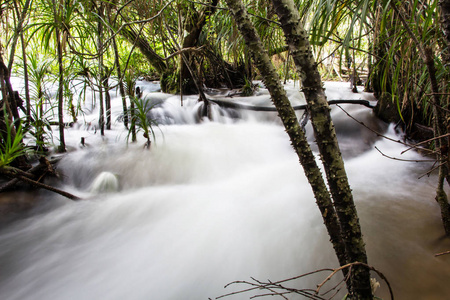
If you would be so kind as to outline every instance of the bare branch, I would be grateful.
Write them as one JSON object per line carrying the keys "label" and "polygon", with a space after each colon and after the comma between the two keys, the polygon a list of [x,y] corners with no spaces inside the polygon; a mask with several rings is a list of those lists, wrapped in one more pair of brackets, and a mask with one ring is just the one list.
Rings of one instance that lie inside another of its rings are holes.
{"label": "bare branch", "polygon": [[437,160],[416,160],[402,159],[390,156],[387,155],[382,152],[379,148],[375,147],[376,150],[383,156],[394,160],[408,162],[434,162]]}
{"label": "bare branch", "polygon": [[[250,278],[255,282],[243,281],[235,281],[226,285],[225,288],[233,284],[244,284],[249,285],[252,287],[220,296],[214,299],[218,299],[255,290],[264,289],[269,291],[269,293],[259,294],[251,296],[250,299],[268,296],[279,296],[285,299],[289,299],[284,295],[295,293],[304,296],[309,299],[321,300],[332,299],[336,296],[340,289],[337,288],[349,279],[349,275],[351,272],[353,266],[362,266],[376,273],[384,281],[385,281],[388,287],[391,299],[394,300],[394,297],[392,289],[387,279],[381,272],[366,264],[357,262],[347,264],[335,269],[321,269],[298,276],[274,282],[269,281],[267,282],[262,282],[254,278]],[[325,271],[332,272],[318,285],[316,290],[308,289],[296,289],[283,286],[282,283],[314,274]],[[338,273],[347,268],[349,271],[344,279],[339,282],[332,288],[326,292],[319,295],[321,288],[328,282]],[[322,297],[331,291],[337,289],[337,291],[332,295],[327,298]],[[449,251],[442,254],[449,254]]]}
{"label": "bare branch", "polygon": [[383,138],[406,146],[409,147],[422,150],[427,151],[433,154],[435,153],[435,151],[425,148],[420,148],[415,145],[408,144],[397,139],[398,140],[389,137],[369,127],[362,122],[358,120],[352,116],[344,109],[341,106],[337,105],[346,115],[355,121],[371,131],[377,135]]}
{"label": "bare branch", "polygon": [[201,51],[204,47],[205,46],[203,46],[196,48],[194,47],[184,48],[177,51],[168,56],[168,57],[162,59],[166,61],[174,57],[174,56],[181,55],[188,52],[195,53],[197,53]]}
{"label": "bare branch", "polygon": [[450,251],[446,251],[441,253],[435,254],[435,258],[436,257],[444,255],[450,254]]}
{"label": "bare branch", "polygon": [[401,154],[402,154],[420,145],[425,144],[432,141],[450,136],[450,133],[448,133],[446,134],[423,141],[416,144],[414,146],[407,149],[401,152]]}

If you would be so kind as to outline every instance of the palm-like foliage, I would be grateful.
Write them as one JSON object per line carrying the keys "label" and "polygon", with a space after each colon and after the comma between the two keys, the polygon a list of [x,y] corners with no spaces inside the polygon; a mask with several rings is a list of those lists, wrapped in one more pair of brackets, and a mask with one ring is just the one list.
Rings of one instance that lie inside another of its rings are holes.
{"label": "palm-like foliage", "polygon": [[[151,136],[155,140],[154,126],[158,126],[157,122],[149,117],[149,113],[154,106],[151,104],[150,99],[141,99],[137,97],[130,97],[131,102],[134,104],[132,109],[133,109],[132,113],[134,121],[133,124],[136,128],[136,132],[142,132],[146,142],[143,148],[150,149],[151,143]],[[128,141],[132,135],[136,133],[133,133],[131,127],[128,133],[127,137]]]}
{"label": "palm-like foliage", "polygon": [[25,147],[24,147],[22,142],[23,136],[22,126],[18,126],[17,129],[14,129],[14,125],[9,122],[7,116],[4,119],[5,130],[2,134],[2,141],[0,144],[0,168],[7,166],[13,162],[17,158],[24,155],[26,151]]}
{"label": "palm-like foliage", "polygon": [[[138,50],[138,43],[130,38],[124,44],[123,31],[130,30],[138,35],[165,66],[167,74],[171,74],[174,80],[180,80],[175,71],[180,65],[181,55],[171,55],[178,51],[176,43],[182,45],[191,25],[189,21],[195,19],[196,14],[213,2],[205,0],[196,2],[181,0],[176,1],[142,0],[129,1],[121,0],[110,1],[62,0],[46,0],[33,3],[29,24],[26,28],[29,32],[29,46],[34,47],[38,44],[49,54],[53,55],[57,42],[55,31],[60,31],[60,41],[63,54],[64,78],[71,78],[85,74],[95,87],[94,76],[100,74],[101,65],[92,63],[102,54],[106,68],[112,68],[116,65],[112,43],[114,36],[121,59],[122,74],[128,64],[133,65],[135,75],[144,73],[154,75],[157,71]],[[425,124],[430,121],[431,109],[429,98],[431,91],[426,69],[415,46],[406,29],[394,14],[389,1],[351,0],[309,0],[296,2],[305,27],[309,30],[314,52],[319,62],[333,53],[343,68],[346,57],[350,57],[354,63],[350,68],[370,68],[371,82],[376,93],[389,98],[397,104],[399,110],[406,119],[412,118]],[[252,73],[247,52],[227,9],[220,2],[214,13],[208,16],[199,38],[198,46],[203,45],[202,49],[190,58],[195,67],[196,76],[200,79],[220,73],[223,81],[230,81],[229,74],[221,74],[230,66],[243,65],[248,79]],[[439,54],[446,48],[436,17],[438,12],[438,1],[413,1],[396,3],[408,23],[408,27],[421,43],[432,48],[436,64],[436,73],[442,94],[448,93],[447,74]],[[270,1],[265,0],[253,1],[245,0],[245,4],[267,50],[272,53],[286,50],[284,40]],[[78,104],[71,102],[72,97],[65,83],[65,107],[72,111],[72,118],[76,120]],[[100,48],[94,43],[99,21],[104,27],[104,45]],[[6,21],[7,13],[2,15],[7,40],[12,36],[14,22]],[[107,8],[105,17],[99,16],[97,8],[103,3]],[[73,62],[81,62],[89,67],[89,73],[86,69],[74,68]],[[12,2],[2,3],[2,8],[12,12]],[[289,74],[289,64],[286,68],[280,64],[280,73]],[[444,97],[443,107],[448,106],[448,99]],[[283,64],[286,56],[281,57]]]}

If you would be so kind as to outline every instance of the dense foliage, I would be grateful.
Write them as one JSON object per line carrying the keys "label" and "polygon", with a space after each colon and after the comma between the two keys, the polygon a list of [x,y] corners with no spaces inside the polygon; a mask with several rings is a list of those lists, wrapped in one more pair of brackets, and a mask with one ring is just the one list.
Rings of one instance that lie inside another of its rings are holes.
{"label": "dense foliage", "polygon": [[[135,98],[135,83],[138,78],[157,79],[164,92],[199,95],[202,101],[206,100],[203,93],[205,87],[241,88],[251,94],[251,81],[259,76],[250,59],[249,53],[225,3],[215,0],[196,1],[184,0],[112,0],[5,0],[0,5],[0,25],[2,32],[0,47],[2,98],[5,105],[2,122],[3,142],[8,142],[8,132],[13,140],[19,128],[34,138],[33,150],[43,154],[54,141],[51,126],[57,124],[59,135],[58,151],[65,152],[64,127],[69,122],[62,117],[68,111],[74,123],[81,117],[87,87],[96,92],[94,98],[100,108],[99,125],[101,135],[111,127],[110,102],[107,91],[118,86],[122,97],[124,125],[130,128],[131,139],[135,140],[136,125],[143,124],[139,119]],[[379,100],[376,112],[383,120],[400,124],[410,138],[421,141],[428,140],[427,146],[445,169],[448,164],[449,94],[449,18],[447,1],[388,1],[309,0],[296,2],[303,27],[308,30],[315,57],[324,79],[349,79],[355,87],[365,81],[366,89],[372,91]],[[272,2],[267,0],[243,1],[255,27],[281,78],[290,79],[298,78],[276,14]],[[25,78],[25,90],[17,94],[9,83],[11,74]],[[49,92],[49,84],[58,86],[56,95]],[[15,124],[15,130],[7,130],[7,124]],[[448,181],[448,170],[444,169],[442,175]],[[79,94],[74,94],[73,85],[78,85]]]}

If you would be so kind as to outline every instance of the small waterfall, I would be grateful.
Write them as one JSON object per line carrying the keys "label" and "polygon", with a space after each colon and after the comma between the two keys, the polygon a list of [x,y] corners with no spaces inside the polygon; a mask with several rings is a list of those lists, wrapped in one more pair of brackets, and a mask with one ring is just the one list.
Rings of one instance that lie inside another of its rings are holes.
{"label": "small waterfall", "polygon": [[118,176],[110,172],[101,172],[94,180],[90,188],[90,192],[98,194],[101,193],[109,193],[118,192],[119,190],[119,183]]}

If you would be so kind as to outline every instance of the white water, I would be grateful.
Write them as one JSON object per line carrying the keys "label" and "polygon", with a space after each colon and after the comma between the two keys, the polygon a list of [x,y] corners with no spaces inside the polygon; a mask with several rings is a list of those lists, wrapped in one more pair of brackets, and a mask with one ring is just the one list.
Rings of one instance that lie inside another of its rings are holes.
{"label": "white water", "polygon": [[[153,94],[173,108],[171,115],[174,120],[184,120],[181,125],[162,126],[150,151],[142,150],[142,144],[125,146],[125,133],[109,132],[104,139],[82,125],[71,131],[70,148],[80,148],[63,159],[59,167],[66,179],[63,188],[87,199],[77,203],[42,191],[46,204],[29,217],[16,222],[0,231],[0,299],[12,300],[125,299],[204,299],[213,298],[232,291],[234,287],[223,289],[224,285],[235,280],[279,280],[326,267],[337,267],[337,263],[306,179],[283,129],[270,114],[253,113],[242,116],[243,121],[235,122],[227,116],[221,116],[221,122],[206,122],[195,124],[194,105],[176,109],[176,96]],[[385,274],[393,286],[397,299],[449,299],[450,257],[435,258],[433,254],[450,249],[449,240],[443,240],[438,208],[434,201],[435,176],[418,179],[431,165],[401,162],[388,159],[375,150],[368,134],[341,112],[334,110],[346,160],[346,166],[362,224],[370,264]],[[113,175],[117,180],[118,193],[91,193],[92,183],[105,174]],[[385,140],[378,140],[375,145],[387,155],[398,156],[405,147]],[[317,281],[309,279],[296,283],[298,288],[315,288]],[[357,117],[370,118],[368,110],[351,107]],[[80,136],[84,136],[89,145],[83,149],[77,145]],[[419,155],[409,151],[402,158],[420,159]],[[246,293],[228,299],[247,299],[255,293]],[[384,282],[378,295],[387,299],[386,286]],[[334,91],[329,98],[334,98],[344,91]],[[268,99],[261,96],[253,100],[263,102]],[[387,134],[396,137],[391,127]]]}

